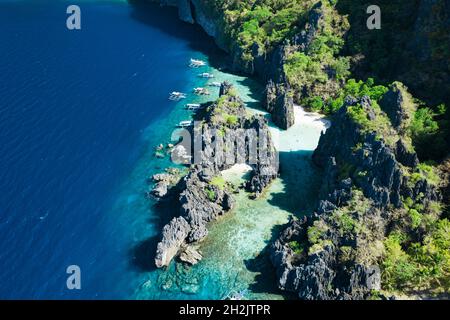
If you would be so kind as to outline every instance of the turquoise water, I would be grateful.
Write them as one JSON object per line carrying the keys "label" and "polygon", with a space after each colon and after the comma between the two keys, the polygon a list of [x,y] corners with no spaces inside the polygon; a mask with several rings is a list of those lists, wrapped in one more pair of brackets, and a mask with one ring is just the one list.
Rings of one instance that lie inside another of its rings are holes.
{"label": "turquoise water", "polygon": [[[65,27],[65,11],[69,1],[0,1],[0,132],[0,298],[75,299],[133,298],[144,299],[219,299],[233,290],[248,290],[248,298],[283,298],[274,285],[273,273],[265,255],[261,254],[281,224],[286,222],[289,214],[306,214],[313,202],[318,174],[311,165],[310,156],[320,134],[320,127],[303,122],[280,137],[282,173],[262,199],[251,201],[244,192],[238,195],[239,203],[236,210],[210,225],[211,234],[202,245],[204,260],[190,269],[174,263],[167,271],[155,270],[153,260],[161,228],[176,213],[170,206],[160,207],[145,197],[150,176],[172,165],[167,157],[160,159],[154,157],[155,145],[169,142],[176,123],[189,118],[190,113],[183,108],[184,104],[218,98],[218,88],[210,88],[211,96],[199,98],[191,94],[192,88],[206,85],[207,80],[198,77],[199,72],[213,72],[216,81],[231,80],[250,107],[255,107],[264,89],[253,80],[219,71],[226,57],[200,29],[177,21],[176,10],[149,4],[140,5],[119,1],[75,1],[82,9],[82,31],[68,31]],[[72,292],[66,288],[66,266],[79,264],[82,274],[82,290]],[[190,57],[207,60],[212,67],[195,70],[186,67]],[[188,99],[179,103],[168,101],[168,93],[175,90],[189,93]]]}
{"label": "turquoise water", "polygon": [[[234,210],[209,225],[209,236],[199,245],[204,257],[199,264],[189,267],[174,263],[165,271],[154,271],[146,273],[134,297],[140,299],[221,299],[234,292],[245,292],[245,299],[283,299],[291,297],[277,290],[274,270],[270,263],[267,252],[267,247],[278,234],[290,215],[300,216],[311,213],[315,206],[321,179],[320,173],[311,162],[312,151],[316,148],[321,132],[325,130],[330,123],[316,114],[304,112],[300,107],[296,107],[296,124],[287,131],[279,130],[270,123],[272,136],[279,151],[281,166],[281,176],[273,182],[261,198],[254,200],[249,199],[249,194],[243,191],[236,196],[237,204]],[[260,97],[261,87],[250,80],[222,73],[214,69],[209,69],[218,78],[225,78],[236,86],[249,106],[248,112],[264,114],[270,121],[270,117],[266,112],[253,108],[259,104],[256,99]],[[240,170],[224,174],[225,179],[236,184],[243,180],[246,176],[244,171]],[[243,87],[242,83],[251,84]]]}

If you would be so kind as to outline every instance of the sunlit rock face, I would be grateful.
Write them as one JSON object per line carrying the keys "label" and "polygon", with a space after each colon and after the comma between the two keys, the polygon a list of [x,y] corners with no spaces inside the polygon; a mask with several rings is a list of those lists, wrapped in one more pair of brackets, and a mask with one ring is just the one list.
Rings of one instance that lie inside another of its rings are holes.
{"label": "sunlit rock face", "polygon": [[[158,245],[155,261],[156,266],[160,268],[168,265],[175,256],[180,256],[184,262],[197,263],[202,257],[201,252],[194,250],[191,244],[201,241],[208,235],[207,224],[232,209],[235,205],[235,201],[232,195],[233,190],[227,185],[221,176],[221,171],[228,169],[237,164],[247,163],[252,169],[250,178],[246,183],[246,189],[252,193],[257,198],[278,174],[278,156],[273,144],[267,121],[262,115],[247,116],[246,109],[242,100],[237,96],[234,88],[229,83],[225,82],[221,86],[219,100],[206,106],[203,111],[197,115],[195,120],[201,120],[201,125],[194,126],[189,145],[193,144],[196,152],[192,158],[193,162],[189,169],[188,174],[172,187],[171,191],[178,190],[178,200],[180,207],[180,216],[174,219],[163,228],[162,239]],[[172,194],[164,182],[174,180],[164,176],[159,175],[153,178],[159,181],[150,193],[154,196]]]}

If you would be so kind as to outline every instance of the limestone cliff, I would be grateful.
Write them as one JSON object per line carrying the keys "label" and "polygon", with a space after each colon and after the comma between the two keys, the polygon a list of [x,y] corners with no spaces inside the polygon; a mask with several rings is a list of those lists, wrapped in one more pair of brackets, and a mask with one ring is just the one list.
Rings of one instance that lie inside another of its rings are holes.
{"label": "limestone cliff", "polygon": [[[314,152],[313,161],[325,171],[319,206],[312,216],[298,220],[292,220],[271,247],[271,259],[276,268],[280,288],[297,293],[301,299],[367,299],[371,293],[382,288],[381,274],[379,265],[383,254],[383,241],[390,232],[401,224],[401,228],[413,238],[420,239],[424,234],[413,228],[409,229],[399,222],[406,217],[404,203],[406,198],[411,203],[415,203],[432,217],[436,213],[426,210],[441,199],[438,187],[424,176],[413,175],[417,170],[418,161],[414,151],[404,145],[401,135],[388,122],[382,122],[391,129],[384,128],[391,136],[380,136],[379,132],[370,130],[354,117],[352,108],[358,106],[371,122],[378,122],[383,117],[387,118],[385,112],[376,108],[370,98],[355,99],[348,96],[345,104],[334,117],[332,126],[320,139],[318,148]],[[397,128],[401,128],[403,121],[407,121],[405,106],[395,85],[384,97],[386,104],[391,104],[388,109]]]}
{"label": "limestone cliff", "polygon": [[220,172],[238,163],[246,163],[252,166],[252,174],[245,187],[257,197],[271,181],[278,176],[278,157],[272,142],[267,122],[262,116],[247,117],[244,103],[236,94],[232,86],[224,82],[220,90],[221,96],[216,102],[209,104],[195,116],[196,125],[191,133],[192,140],[187,143],[187,147],[193,146],[194,153],[188,174],[176,184],[168,177],[159,175],[153,179],[158,182],[150,193],[159,199],[175,195],[180,205],[180,215],[174,219],[163,228],[162,238],[157,247],[155,262],[157,267],[163,267],[168,265],[174,257],[179,256],[182,261],[192,264],[201,259],[201,254],[194,245],[208,235],[207,224],[233,208],[234,200],[232,193],[234,187],[225,182],[221,176]]}

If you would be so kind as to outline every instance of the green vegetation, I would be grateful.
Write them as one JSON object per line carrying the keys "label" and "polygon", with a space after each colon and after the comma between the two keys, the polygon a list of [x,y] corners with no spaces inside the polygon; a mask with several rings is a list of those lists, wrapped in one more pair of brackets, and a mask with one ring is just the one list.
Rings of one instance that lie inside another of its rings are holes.
{"label": "green vegetation", "polygon": [[340,229],[341,236],[348,235],[353,235],[356,231],[358,224],[354,218],[352,218],[350,214],[345,210],[341,210],[337,209],[333,214],[333,218],[334,220],[337,224],[339,231]]}
{"label": "green vegetation", "polygon": [[[392,0],[378,0],[376,4],[382,8],[382,29],[367,31],[366,23],[367,17],[366,10],[369,3],[365,0],[339,0],[336,7],[340,14],[347,15],[351,26],[346,41],[347,55],[357,56],[356,71],[361,78],[370,75],[386,83],[399,80],[404,82],[422,97],[432,97],[444,102],[448,96],[445,89],[448,84],[449,75],[448,70],[448,58],[450,54],[450,35],[448,31],[448,11],[444,1],[435,1],[428,11],[416,1]],[[420,20],[417,19],[420,12]]]}
{"label": "green vegetation", "polygon": [[[361,126],[364,132],[377,132],[378,136],[383,138],[387,144],[393,146],[397,141],[401,137],[407,148],[411,151],[416,150],[420,159],[424,160],[429,159],[437,159],[445,155],[447,146],[446,136],[448,132],[444,128],[448,127],[448,123],[443,118],[447,111],[444,104],[437,106],[438,112],[433,112],[431,108],[422,106],[416,110],[416,104],[421,105],[420,101],[414,99],[407,91],[403,84],[396,82],[396,86],[402,90],[404,99],[403,103],[405,110],[411,117],[408,122],[408,127],[400,133],[393,129],[390,120],[387,116],[381,109],[378,103],[384,95],[389,90],[387,86],[375,85],[374,79],[370,78],[365,82],[349,79],[339,93],[335,98],[329,99],[324,102],[317,97],[313,97],[308,100],[310,105],[313,110],[320,111],[326,114],[332,114],[341,108],[344,104],[345,97],[350,96],[357,98],[367,96],[371,98],[372,105],[370,110],[364,108],[359,104],[348,108],[347,112],[352,119]],[[372,112],[375,117],[369,120],[369,112]]]}
{"label": "green vegetation", "polygon": [[355,253],[352,247],[348,246],[341,246],[339,249],[339,261],[343,263],[348,263],[354,261],[355,257]]}
{"label": "green vegetation", "polygon": [[357,81],[354,79],[349,79],[336,97],[331,99],[328,99],[322,110],[324,113],[329,114],[335,113],[338,110],[344,105],[344,101],[347,96],[351,96],[355,98],[361,98],[365,96],[370,97],[372,101],[378,102],[382,97],[388,90],[388,88],[384,86],[380,85],[375,85],[374,78],[370,78],[365,82],[361,81]]}
{"label": "green vegetation", "polygon": [[[363,133],[368,133],[375,132],[378,139],[383,139],[387,145],[394,146],[395,144],[400,138],[398,134],[393,128],[389,119],[376,102],[372,100],[372,105],[364,107],[360,104],[353,106],[349,106],[347,109],[347,114],[353,121],[359,125]],[[372,113],[372,117],[369,119],[369,112]]]}
{"label": "green vegetation", "polygon": [[431,165],[424,163],[420,163],[416,168],[414,172],[411,174],[409,182],[411,187],[413,187],[418,181],[422,180],[426,180],[430,185],[437,186],[440,184],[440,178],[436,171],[436,169]]}
{"label": "green vegetation", "polygon": [[419,291],[426,291],[432,293],[450,292],[450,222],[446,219],[438,219],[442,211],[442,205],[437,202],[429,202],[425,205],[406,197],[403,201],[406,214],[404,219],[400,218],[395,222],[393,230],[384,241],[384,253],[381,261],[383,285],[385,290],[406,292]]}
{"label": "green vegetation", "polygon": [[317,10],[321,10],[324,14],[324,18],[320,25],[314,38],[305,51],[294,51],[288,55],[284,68],[287,78],[296,93],[295,97],[298,102],[307,107],[313,110],[318,111],[323,108],[323,101],[333,96],[340,86],[340,82],[346,79],[350,74],[350,62],[349,57],[339,56],[344,45],[343,35],[348,28],[348,22],[343,16],[339,15],[330,2],[322,1],[322,8]]}
{"label": "green vegetation", "polygon": [[[290,56],[289,56],[284,66],[284,70],[290,83],[291,83],[296,91],[299,92],[305,87],[313,86],[313,84],[320,83],[324,84],[328,80],[328,76],[322,69],[321,62],[314,60],[309,56],[302,52],[296,52]],[[314,109],[314,107],[308,105],[309,100],[305,100],[304,104]],[[316,100],[322,97],[315,97]],[[309,89],[310,93],[311,91],[313,90]]]}
{"label": "green vegetation", "polygon": [[226,183],[225,179],[221,176],[214,176],[210,182],[210,185],[215,186],[222,190],[225,188],[226,184]]}
{"label": "green vegetation", "polygon": [[376,290],[372,290],[369,297],[368,296],[368,300],[382,300],[381,292]]}
{"label": "green vegetation", "polygon": [[238,117],[235,115],[224,114],[223,116],[224,116],[225,121],[227,125],[233,126],[237,124],[238,122]]}
{"label": "green vegetation", "polygon": [[290,0],[286,1],[274,0],[251,0],[247,1],[225,0],[209,0],[203,2],[207,15],[216,20],[222,32],[220,40],[228,47],[231,52],[239,54],[239,59],[245,64],[249,65],[253,60],[252,47],[257,44],[260,52],[268,52],[274,48],[274,46],[297,33],[304,24],[309,10],[316,1],[312,0]]}
{"label": "green vegetation", "polygon": [[439,112],[433,112],[431,108],[427,107],[421,107],[416,111],[409,127],[409,133],[413,141],[414,146],[418,153],[421,159],[438,159],[446,154],[447,145],[446,136],[448,133],[448,121],[442,120],[438,121],[437,119],[442,118],[446,112],[446,107],[442,104],[437,108]]}
{"label": "green vegetation", "polygon": [[220,137],[224,137],[226,132],[226,127],[235,126],[239,124],[239,117],[245,113],[245,109],[244,105],[242,101],[239,97],[235,96],[237,94],[233,87],[228,92],[228,93],[218,98],[215,102],[210,104],[206,111],[206,117],[211,123],[215,125],[217,130]]}
{"label": "green vegetation", "polygon": [[300,243],[297,241],[291,241],[288,243],[290,247],[294,252],[295,254],[299,255],[303,254],[303,253],[305,249],[304,244]]}
{"label": "green vegetation", "polygon": [[217,195],[216,197],[216,192],[214,190],[207,188],[205,190],[207,196],[209,200],[213,202],[214,200],[215,202]]}
{"label": "green vegetation", "polygon": [[314,1],[301,1],[297,0],[285,1],[280,1],[265,0],[259,1],[257,6],[253,5],[252,1],[240,1],[232,6],[234,10],[225,11],[225,15],[236,22],[237,28],[237,32],[231,32],[230,35],[243,51],[242,56],[243,60],[247,62],[251,62],[253,58],[251,52],[251,48],[256,42],[262,51],[269,51],[277,44],[285,39],[293,36],[298,30],[301,23]]}
{"label": "green vegetation", "polygon": [[[373,133],[394,151],[400,139],[410,153],[416,151],[420,160],[438,160],[449,153],[450,113],[442,102],[447,102],[449,41],[445,23],[445,7],[438,1],[431,9],[432,23],[416,20],[419,14],[417,3],[398,0],[380,0],[379,4],[383,9],[383,29],[366,32],[367,2],[360,0],[323,0],[321,9],[314,7],[319,1],[313,0],[211,0],[204,2],[209,15],[219,21],[219,29],[224,31],[218,41],[227,46],[235,61],[243,70],[254,72],[254,57],[268,55],[282,43],[286,59],[283,69],[291,88],[294,100],[309,109],[331,115],[343,107],[347,96],[358,98],[369,96],[371,104],[360,103],[346,108],[347,117],[357,125],[361,134]],[[347,203],[314,221],[307,231],[309,250],[296,240],[288,243],[296,254],[317,253],[328,245],[334,245],[339,261],[349,267],[357,263],[365,265],[379,264],[382,269],[382,285],[384,290],[408,292],[427,290],[450,293],[450,222],[446,219],[440,219],[444,205],[424,198],[424,194],[414,195],[416,199],[404,198],[402,208],[378,208],[357,189],[352,189],[353,198]],[[401,166],[402,172],[408,179],[408,187],[414,187],[418,181],[425,180],[434,188],[442,185],[436,164],[422,162],[415,168]],[[382,110],[380,101],[389,89],[401,90],[405,115],[400,126],[394,128],[390,120],[392,110]],[[232,102],[226,95],[218,100],[214,115],[219,127],[234,126],[239,122],[232,109],[240,104]],[[309,31],[310,16],[320,12],[324,13],[311,42],[300,48],[290,40],[302,30]],[[349,163],[339,163],[339,180],[351,177],[356,184],[373,174]],[[216,176],[205,191],[211,202],[216,199],[216,191],[225,187],[224,180]],[[428,101],[426,105],[413,98],[402,84],[397,82],[387,84],[397,80],[405,81],[415,94]],[[420,43],[426,43],[432,51],[420,54]],[[357,143],[353,148],[353,153],[361,150],[363,144]],[[414,35],[417,23],[423,27],[419,35]],[[371,297],[378,300],[380,292],[373,292]],[[387,85],[376,85],[374,78],[379,82]],[[366,81],[349,79],[352,76]],[[350,74],[350,60],[352,69],[356,73]],[[420,55],[421,63],[415,55]]]}
{"label": "green vegetation", "polygon": [[322,238],[324,238],[328,229],[328,226],[320,220],[316,220],[318,221],[314,221],[313,226],[310,226],[307,231],[307,235],[309,243],[313,245],[314,244],[316,244],[320,242]]}
{"label": "green vegetation", "polygon": [[[285,65],[285,69],[288,79],[298,96],[298,100],[314,95],[318,95],[325,99],[339,86],[337,82],[346,78],[349,74],[350,65],[349,58],[338,56],[344,45],[343,35],[348,30],[349,25],[345,17],[339,14],[334,7],[336,1],[298,0],[251,0],[247,1],[225,0],[211,0],[204,3],[209,16],[217,20],[222,32],[220,40],[229,50],[235,58],[235,62],[241,65],[244,70],[252,71],[255,53],[262,55],[272,52],[280,44],[290,41],[304,29],[314,27],[316,32],[315,36],[310,44],[301,52],[294,50],[287,57],[288,61]],[[310,26],[315,22],[310,20],[312,15],[320,17],[318,26]],[[303,88],[308,91],[306,95],[302,96]]]}
{"label": "green vegetation", "polygon": [[393,233],[384,241],[385,253],[382,264],[383,270],[383,283],[386,289],[391,290],[425,290],[430,289],[450,293],[450,222],[446,219],[442,219],[433,225],[429,233],[421,243],[405,241],[406,237],[398,233]]}

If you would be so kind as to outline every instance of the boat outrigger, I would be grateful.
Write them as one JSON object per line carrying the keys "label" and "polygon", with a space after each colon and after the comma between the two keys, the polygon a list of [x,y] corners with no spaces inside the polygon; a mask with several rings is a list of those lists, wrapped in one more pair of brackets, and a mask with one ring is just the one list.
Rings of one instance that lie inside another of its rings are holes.
{"label": "boat outrigger", "polygon": [[169,98],[169,100],[176,101],[180,101],[178,100],[184,99],[186,98],[186,94],[179,92],[173,91],[175,92],[170,93]]}
{"label": "boat outrigger", "polygon": [[200,87],[196,88],[194,88],[194,93],[198,95],[209,95],[210,93],[207,89]]}
{"label": "boat outrigger", "polygon": [[198,75],[201,77],[204,78],[214,78],[214,75],[210,73],[202,73]]}
{"label": "boat outrigger", "polygon": [[199,60],[193,59],[191,57],[189,66],[193,68],[198,68],[204,66],[206,66],[206,62],[202,60]]}
{"label": "boat outrigger", "polygon": [[183,127],[181,128],[189,127],[193,126],[193,121],[189,120],[184,120],[186,121],[181,121],[178,125],[178,127]]}

